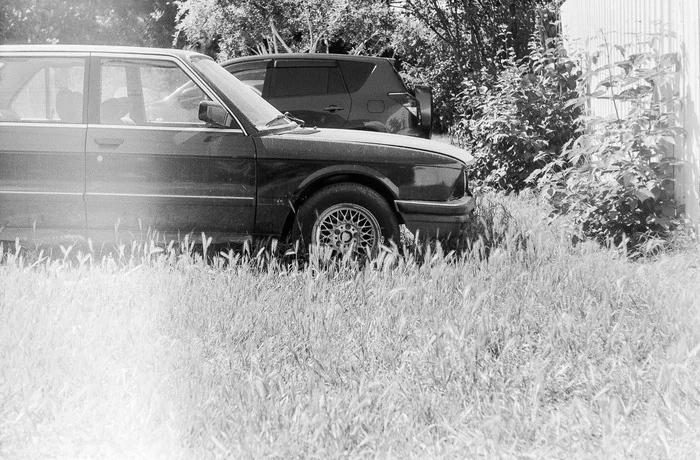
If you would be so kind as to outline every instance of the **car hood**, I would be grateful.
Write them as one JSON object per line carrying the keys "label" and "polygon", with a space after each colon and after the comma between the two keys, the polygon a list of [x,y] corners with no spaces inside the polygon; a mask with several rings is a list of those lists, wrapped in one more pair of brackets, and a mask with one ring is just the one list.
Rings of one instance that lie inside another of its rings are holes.
{"label": "car hood", "polygon": [[471,164],[475,161],[473,156],[462,149],[443,142],[402,135],[367,131],[321,128],[302,128],[278,134],[282,136],[295,136],[299,135],[308,136],[315,140],[339,143],[359,144],[396,147],[443,155],[459,161],[467,165]]}

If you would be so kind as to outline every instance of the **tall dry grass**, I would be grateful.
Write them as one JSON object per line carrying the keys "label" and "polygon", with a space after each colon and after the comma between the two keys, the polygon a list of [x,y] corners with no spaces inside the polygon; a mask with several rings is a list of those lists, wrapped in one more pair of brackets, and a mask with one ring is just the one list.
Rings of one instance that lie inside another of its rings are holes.
{"label": "tall dry grass", "polygon": [[656,258],[631,261],[617,252],[586,243],[575,245],[563,229],[545,224],[544,212],[534,199],[492,197],[481,206],[480,235],[463,256],[433,248],[413,248],[401,256],[388,252],[363,266],[314,260],[302,267],[273,258],[264,249],[248,257],[232,252],[208,261],[187,251],[143,245],[105,256],[74,250],[49,258],[35,252],[6,248],[0,268],[0,457],[29,458],[694,458],[700,450],[700,254],[694,243]]}

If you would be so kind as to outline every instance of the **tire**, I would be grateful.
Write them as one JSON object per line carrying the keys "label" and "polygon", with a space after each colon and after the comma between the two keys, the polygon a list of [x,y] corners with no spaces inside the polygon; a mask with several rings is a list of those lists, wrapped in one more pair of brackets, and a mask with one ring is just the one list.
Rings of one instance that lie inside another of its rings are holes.
{"label": "tire", "polygon": [[356,183],[337,183],[321,189],[304,202],[300,208],[292,232],[292,240],[298,240],[308,250],[311,246],[328,247],[335,253],[343,253],[352,250],[355,255],[376,254],[382,244],[399,241],[399,227],[396,215],[384,198],[371,188]]}

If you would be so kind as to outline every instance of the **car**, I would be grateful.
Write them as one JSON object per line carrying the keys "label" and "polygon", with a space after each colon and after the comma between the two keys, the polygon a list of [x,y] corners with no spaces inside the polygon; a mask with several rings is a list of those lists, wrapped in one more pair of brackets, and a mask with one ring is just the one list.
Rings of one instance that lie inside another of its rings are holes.
{"label": "car", "polygon": [[298,240],[305,246],[324,246],[336,251],[372,251],[399,238],[400,224],[427,237],[456,236],[472,215],[474,200],[467,186],[467,165],[473,160],[466,151],[437,141],[382,133],[303,127],[276,109],[208,56],[187,50],[97,46],[49,45],[4,45],[0,47],[0,239],[121,241],[142,238],[149,231],[165,241],[204,233],[215,242],[239,242],[258,237]]}
{"label": "car", "polygon": [[432,93],[428,87],[418,85],[414,91],[409,90],[396,70],[394,59],[349,55],[314,53],[289,53],[240,57],[223,62],[222,66],[249,86],[283,113],[289,112],[293,116],[304,121],[309,126],[352,129],[385,132],[431,138]]}

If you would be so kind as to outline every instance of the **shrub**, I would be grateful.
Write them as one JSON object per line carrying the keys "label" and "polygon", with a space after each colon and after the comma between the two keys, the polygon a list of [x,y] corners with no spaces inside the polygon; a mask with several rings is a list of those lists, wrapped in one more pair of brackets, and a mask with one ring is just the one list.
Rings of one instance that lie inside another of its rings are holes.
{"label": "shrub", "polygon": [[577,126],[578,108],[567,103],[577,97],[577,79],[580,73],[573,60],[568,57],[560,39],[548,39],[546,48],[541,46],[538,38],[532,38],[530,54],[519,61],[512,50],[505,52],[505,57],[501,64],[503,69],[491,87],[482,87],[465,80],[466,89],[462,94],[462,120],[452,129],[452,135],[462,146],[473,151],[476,161],[471,170],[471,177],[476,183],[508,191],[518,192],[532,185],[533,173],[559,158],[562,146],[574,136]]}
{"label": "shrub", "polygon": [[[631,250],[645,252],[654,251],[680,222],[673,192],[673,166],[680,164],[672,158],[672,151],[677,137],[683,135],[673,112],[679,101],[674,89],[677,62],[675,54],[661,54],[648,46],[641,52],[627,55],[629,48],[617,47],[622,57],[620,61],[600,66],[589,71],[579,81],[582,96],[571,102],[579,106],[589,106],[602,98],[612,101],[614,115],[607,117],[585,115],[580,119],[586,128],[578,138],[565,148],[563,159],[572,165],[560,171],[561,164],[551,163],[535,174],[540,176],[539,185],[554,207],[554,215],[571,214],[584,237],[594,238],[602,243],[622,245]],[[597,83],[593,91],[585,91],[589,82]]]}

